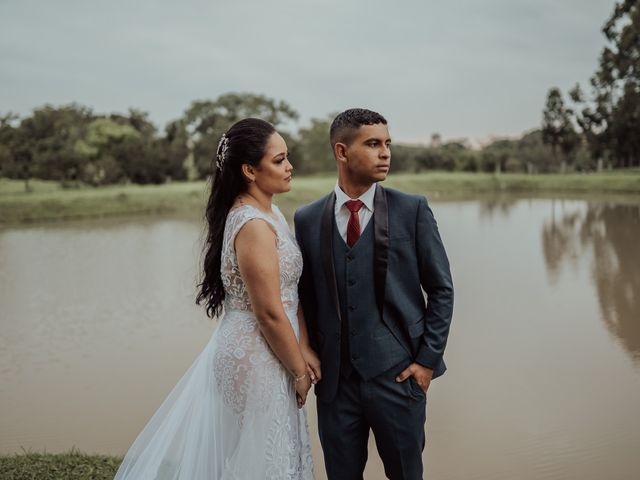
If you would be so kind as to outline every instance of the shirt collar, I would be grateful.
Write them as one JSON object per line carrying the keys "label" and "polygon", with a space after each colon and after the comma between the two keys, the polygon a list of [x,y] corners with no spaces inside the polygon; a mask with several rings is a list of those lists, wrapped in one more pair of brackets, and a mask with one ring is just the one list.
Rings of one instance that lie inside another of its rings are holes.
{"label": "shirt collar", "polygon": [[[374,211],[374,199],[376,187],[377,183],[373,183],[369,189],[361,195],[358,199],[362,201],[367,209],[372,212]],[[345,194],[339,186],[337,181],[334,189],[336,196],[336,207],[341,208],[346,201],[352,200],[349,196]]]}

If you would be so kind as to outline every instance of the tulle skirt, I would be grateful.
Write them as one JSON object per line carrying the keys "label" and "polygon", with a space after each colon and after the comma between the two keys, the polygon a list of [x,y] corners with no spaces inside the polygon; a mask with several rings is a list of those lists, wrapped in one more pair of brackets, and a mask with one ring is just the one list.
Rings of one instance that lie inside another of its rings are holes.
{"label": "tulle skirt", "polygon": [[[250,311],[227,311],[207,345],[161,405],[130,448],[115,476],[115,480],[230,480],[276,479],[304,480],[313,479],[313,468],[305,409],[297,409],[292,378],[277,359],[260,333],[255,318]],[[293,309],[287,312],[297,334],[297,315]]]}

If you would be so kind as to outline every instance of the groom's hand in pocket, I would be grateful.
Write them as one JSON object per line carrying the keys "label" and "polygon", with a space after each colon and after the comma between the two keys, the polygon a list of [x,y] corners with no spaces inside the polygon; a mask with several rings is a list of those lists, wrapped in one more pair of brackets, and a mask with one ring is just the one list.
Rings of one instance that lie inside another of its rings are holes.
{"label": "groom's hand in pocket", "polygon": [[433,374],[433,370],[423,366],[417,363],[412,363],[396,377],[396,382],[401,382],[406,381],[409,377],[413,376],[416,381],[421,388],[426,393],[429,387]]}

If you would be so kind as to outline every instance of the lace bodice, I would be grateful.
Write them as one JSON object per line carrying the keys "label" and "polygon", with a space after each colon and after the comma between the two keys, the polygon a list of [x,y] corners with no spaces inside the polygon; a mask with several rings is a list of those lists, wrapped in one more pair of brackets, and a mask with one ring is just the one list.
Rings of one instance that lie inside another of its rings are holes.
{"label": "lace bodice", "polygon": [[291,232],[283,215],[277,206],[273,205],[273,210],[278,218],[277,220],[250,205],[242,205],[231,210],[228,215],[225,226],[223,241],[221,263],[221,276],[225,291],[225,299],[224,304],[225,310],[238,310],[251,311],[251,305],[245,285],[239,270],[234,245],[235,238],[242,227],[250,220],[258,218],[267,222],[274,230],[276,234],[276,242],[279,260],[281,298],[285,309],[296,309],[298,302],[297,286],[302,270],[302,257],[295,238]]}

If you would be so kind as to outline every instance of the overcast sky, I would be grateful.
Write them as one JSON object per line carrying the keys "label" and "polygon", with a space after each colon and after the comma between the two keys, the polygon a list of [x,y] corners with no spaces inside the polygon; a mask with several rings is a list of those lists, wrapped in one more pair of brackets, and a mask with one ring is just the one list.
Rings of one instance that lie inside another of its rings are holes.
{"label": "overcast sky", "polygon": [[546,92],[554,85],[565,91],[579,81],[584,85],[595,70],[604,39],[600,29],[616,2],[607,0],[404,0],[392,1],[308,0],[194,0],[156,1],[117,0],[0,0],[0,113],[11,111],[24,115],[46,103],[58,105],[74,101],[90,106],[97,112],[126,112],[130,106],[147,111],[159,127],[180,116],[192,100],[210,98],[232,91],[260,93],[289,102],[301,115],[301,124],[353,106],[373,108],[387,117],[394,140],[427,142],[434,131],[447,139],[459,137],[486,138],[491,135],[515,135],[539,125]]}

